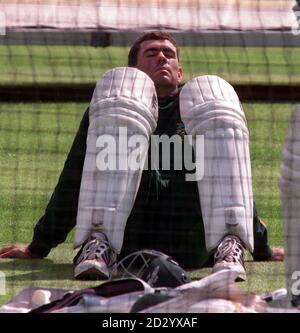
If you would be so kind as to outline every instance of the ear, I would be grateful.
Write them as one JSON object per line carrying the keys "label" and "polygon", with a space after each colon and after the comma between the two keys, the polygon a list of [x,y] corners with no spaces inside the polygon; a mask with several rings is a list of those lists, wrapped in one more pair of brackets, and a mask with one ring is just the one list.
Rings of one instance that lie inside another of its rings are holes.
{"label": "ear", "polygon": [[181,81],[183,76],[183,70],[181,66],[179,66],[178,71],[178,83],[177,81],[178,85]]}

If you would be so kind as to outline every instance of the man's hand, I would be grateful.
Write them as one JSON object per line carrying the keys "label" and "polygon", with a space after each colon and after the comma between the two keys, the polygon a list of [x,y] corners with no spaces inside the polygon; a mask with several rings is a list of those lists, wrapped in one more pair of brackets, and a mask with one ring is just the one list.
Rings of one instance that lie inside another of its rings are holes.
{"label": "man's hand", "polygon": [[283,261],[284,259],[284,248],[280,247],[272,247],[272,253],[273,253],[269,260],[270,261]]}
{"label": "man's hand", "polygon": [[8,245],[1,248],[0,249],[0,259],[8,258],[27,259],[35,259],[40,258],[31,254],[28,248],[28,245],[20,244],[11,244],[13,245]]}

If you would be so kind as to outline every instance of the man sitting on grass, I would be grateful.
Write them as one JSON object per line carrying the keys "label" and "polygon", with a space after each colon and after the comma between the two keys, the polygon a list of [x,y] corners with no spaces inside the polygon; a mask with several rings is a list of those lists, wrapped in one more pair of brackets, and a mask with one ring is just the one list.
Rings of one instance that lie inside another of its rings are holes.
{"label": "man sitting on grass", "polygon": [[[199,76],[187,82],[183,87],[179,87],[183,73],[179,60],[179,51],[175,39],[166,32],[150,32],[141,36],[133,45],[128,55],[128,67],[115,68],[109,71],[98,81],[89,107],[84,115],[56,187],[44,214],[35,226],[33,238],[29,245],[11,245],[0,248],[0,258],[42,258],[47,256],[52,248],[63,242],[72,228],[76,225],[75,247],[82,246],[74,261],[76,279],[108,279],[116,264],[118,255],[130,250],[149,248],[168,253],[184,267],[203,265],[210,257],[213,261],[213,272],[223,269],[231,269],[236,271],[240,280],[245,280],[244,249],[249,250],[255,260],[283,260],[282,248],[270,248],[267,242],[267,230],[259,218],[253,200],[251,170],[249,151],[249,137],[245,116],[237,95],[230,84],[217,76]],[[166,151],[156,147],[167,138],[172,139],[174,147]],[[194,170],[185,164],[189,159],[193,161]],[[176,151],[175,144],[185,148]],[[187,135],[195,139],[186,141]]]}

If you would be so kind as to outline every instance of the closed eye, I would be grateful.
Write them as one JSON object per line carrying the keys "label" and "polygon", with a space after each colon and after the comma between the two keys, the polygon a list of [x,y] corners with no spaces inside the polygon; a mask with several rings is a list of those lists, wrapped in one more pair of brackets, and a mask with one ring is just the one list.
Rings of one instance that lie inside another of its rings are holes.
{"label": "closed eye", "polygon": [[148,49],[144,52],[146,57],[149,56],[154,56],[158,54],[159,50],[155,48],[151,48],[149,49]]}
{"label": "closed eye", "polygon": [[172,49],[168,48],[159,49],[157,48],[148,48],[150,49],[146,49],[144,53],[146,57],[156,56],[160,51],[162,51],[165,57],[168,58],[176,58],[176,54]]}

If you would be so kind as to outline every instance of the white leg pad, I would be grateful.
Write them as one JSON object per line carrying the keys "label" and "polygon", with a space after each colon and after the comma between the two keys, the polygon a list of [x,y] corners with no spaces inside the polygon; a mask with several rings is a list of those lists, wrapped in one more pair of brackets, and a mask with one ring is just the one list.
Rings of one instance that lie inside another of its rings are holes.
{"label": "white leg pad", "polygon": [[79,199],[76,229],[74,241],[75,247],[82,245],[93,231],[101,231],[106,235],[116,253],[120,253],[123,242],[124,232],[127,220],[133,206],[140,182],[141,177],[148,150],[150,136],[156,128],[158,111],[157,106],[157,97],[153,81],[143,72],[134,68],[122,67],[110,70],[98,81],[90,104],[89,115],[90,124],[88,130],[86,155],[83,170]]}
{"label": "white leg pad", "polygon": [[[245,116],[236,93],[230,84],[217,76],[208,75],[195,78],[184,85],[180,94],[180,103],[181,117],[187,133],[193,136],[204,135],[204,176],[198,182],[198,187],[205,231],[206,246],[208,251],[217,247],[224,235],[229,234],[238,236],[249,251],[253,251],[253,206],[252,183],[249,147],[249,136]],[[194,144],[194,150],[197,155],[197,148]]]}
{"label": "white leg pad", "polygon": [[[300,289],[299,281],[300,275],[300,106],[298,106],[293,113],[290,122],[288,132],[282,154],[281,173],[279,180],[279,185],[281,192],[281,196],[283,212],[285,249],[285,263],[286,281],[289,298],[291,298],[291,294],[295,295],[295,291],[299,293]],[[294,272],[299,272],[295,275],[293,276]],[[293,291],[293,283],[295,288]]]}

